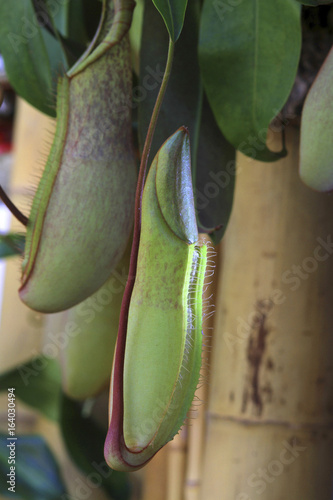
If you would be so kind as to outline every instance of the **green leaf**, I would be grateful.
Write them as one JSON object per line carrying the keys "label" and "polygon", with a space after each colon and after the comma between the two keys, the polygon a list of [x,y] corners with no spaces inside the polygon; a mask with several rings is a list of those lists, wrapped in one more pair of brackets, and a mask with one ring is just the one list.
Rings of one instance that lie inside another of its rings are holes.
{"label": "green leaf", "polygon": [[264,161],[274,161],[287,154],[284,149],[279,153],[273,153],[266,147],[266,137],[269,124],[282,108],[288,97],[294,82],[297,70],[301,45],[300,6],[293,0],[249,0],[238,3],[235,7],[222,0],[206,0],[203,8],[200,32],[199,57],[205,89],[211,106],[220,129],[235,148],[249,156]]}
{"label": "green leaf", "polygon": [[301,124],[300,157],[300,175],[305,184],[314,189],[320,191],[333,191],[333,144],[332,140],[333,118],[333,112],[332,108],[333,98],[333,48],[332,48],[308,93],[303,109]]}
{"label": "green leaf", "polygon": [[[49,447],[42,436],[34,435],[18,435],[16,439],[8,439],[8,435],[0,434],[0,494],[4,496],[14,498],[18,500],[22,499],[27,500],[58,500],[65,497],[66,491],[65,486],[60,473],[59,467]],[[10,473],[12,472],[13,484],[6,482],[11,480]],[[7,489],[16,485],[14,490]],[[14,462],[10,463],[8,461],[14,458]],[[14,466],[14,470],[9,468]]]}
{"label": "green leaf", "polygon": [[[50,0],[44,0],[48,5],[52,15],[53,21],[59,32],[66,37],[69,36],[68,29],[69,19],[69,11],[71,2],[56,2],[56,4]],[[40,4],[40,0],[36,0],[39,2]]]}
{"label": "green leaf", "polygon": [[51,5],[48,0],[40,1],[42,0],[33,0],[36,15],[43,20],[43,24],[41,24],[42,32],[49,59],[51,66],[51,73],[57,82],[58,77],[63,71],[68,69],[69,61],[66,50],[65,44],[63,43],[61,35],[56,25],[52,13],[56,15],[65,8],[57,5],[55,9],[51,9]]}
{"label": "green leaf", "polygon": [[333,3],[332,0],[296,0],[300,3],[304,5],[313,6],[326,5],[332,3]]}
{"label": "green leaf", "polygon": [[170,37],[173,42],[177,41],[180,35],[183,26],[185,13],[187,5],[187,0],[152,0],[155,6],[160,13],[164,21],[169,33]]}
{"label": "green leaf", "polygon": [[15,91],[24,99],[41,111],[51,116],[55,116],[54,101],[52,96],[53,80],[49,58],[38,21],[33,8],[31,0],[12,0],[9,9],[7,0],[0,0],[0,50],[3,56],[8,77]]}
{"label": "green leaf", "polygon": [[[51,70],[56,82],[58,79],[58,75],[69,69],[81,55],[84,51],[88,41],[85,33],[82,12],[82,2],[77,0],[72,0],[70,4],[66,3],[62,5],[58,3],[54,3],[54,0],[32,0],[36,13],[42,21],[42,33],[51,64]],[[70,37],[67,36],[69,29],[70,24]]]}
{"label": "green leaf", "polygon": [[[59,76],[73,66],[85,49],[86,37],[83,42],[67,37],[62,33],[67,33],[69,21],[69,5],[67,2],[62,5],[51,0],[33,0],[36,13],[42,21],[41,30],[50,61],[53,80],[56,84]],[[80,37],[82,29],[84,32],[82,14],[82,4],[75,1],[70,4],[71,9],[75,15],[75,20],[72,24],[71,29],[76,36],[75,28],[79,25],[83,25],[79,34]]]}
{"label": "green leaf", "polygon": [[222,134],[216,122],[211,109],[205,96],[203,104],[201,124],[199,136],[197,156],[196,185],[196,201],[197,219],[199,228],[199,232],[208,232],[214,245],[217,245],[223,237],[228,224],[232,209],[236,175],[236,152],[234,147],[230,145]]}
{"label": "green leaf", "polygon": [[[82,411],[82,405],[64,395],[62,397],[60,424],[64,441],[68,452],[75,464],[89,477],[97,484],[96,478],[98,475],[98,484],[115,500],[126,500],[130,498],[131,494],[131,489],[127,474],[111,470],[106,463],[103,452],[107,429],[103,430],[91,417],[85,417]],[[107,420],[107,408],[105,414],[105,420]]]}
{"label": "green leaf", "polygon": [[0,235],[0,258],[4,258],[16,255],[20,255],[23,253],[24,249],[25,240],[25,236],[20,234],[12,233],[13,234]]}
{"label": "green leaf", "polygon": [[[39,356],[29,362],[22,364],[0,376],[0,391],[7,391],[8,388],[15,388],[15,395],[23,402],[39,411],[47,417],[53,420],[58,420],[59,416],[59,401],[61,390],[61,378],[59,365],[55,360],[44,356]],[[52,346],[57,350],[57,345]]]}
{"label": "green leaf", "polygon": [[[231,211],[234,186],[234,170],[235,150],[224,138],[217,125],[206,98],[203,96],[197,52],[200,11],[200,0],[193,0],[189,3],[186,13],[183,31],[176,45],[172,72],[157,124],[150,155],[152,160],[166,139],[181,125],[188,127],[190,134],[193,182],[195,189],[198,226],[200,231],[207,232],[218,226],[223,225],[218,232],[211,235],[215,244],[222,238]],[[141,147],[144,142],[153,108],[161,82],[167,54],[168,36],[163,27],[163,22],[150,1],[145,3],[140,60],[140,83],[133,91],[139,102],[134,102],[133,107],[139,106],[139,136]]]}

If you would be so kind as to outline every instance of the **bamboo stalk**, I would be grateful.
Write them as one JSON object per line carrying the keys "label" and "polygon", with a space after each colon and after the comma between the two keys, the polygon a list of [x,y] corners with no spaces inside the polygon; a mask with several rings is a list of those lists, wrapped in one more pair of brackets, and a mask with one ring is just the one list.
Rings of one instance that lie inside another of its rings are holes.
{"label": "bamboo stalk", "polygon": [[183,500],[186,462],[187,448],[187,425],[184,425],[180,431],[171,442],[169,442],[167,446],[168,450],[168,471],[167,494],[167,500]]}
{"label": "bamboo stalk", "polygon": [[[0,371],[4,372],[38,354],[40,350],[42,341],[44,320],[42,315],[27,308],[20,300],[18,294],[20,271],[20,258],[13,258],[5,261],[6,270],[3,299],[1,313],[0,336]],[[53,126],[53,121],[19,98],[17,104],[14,132],[14,155],[10,185],[10,193],[15,203],[25,214],[29,214],[29,204],[27,193],[37,181],[32,179],[41,169],[40,165],[43,151],[48,148],[46,141],[49,137],[47,130],[51,130]],[[12,217],[12,231],[24,232],[21,224]]]}
{"label": "bamboo stalk", "polygon": [[[197,397],[200,399],[201,405],[196,407],[196,414],[188,426],[188,448],[187,457],[186,476],[184,490],[184,496],[185,500],[198,500],[199,496],[200,488],[202,477],[202,462],[205,433],[206,403],[208,395],[207,383],[204,383],[197,391]],[[207,377],[207,370],[203,370],[203,374]]]}
{"label": "bamboo stalk", "polygon": [[296,130],[289,130],[287,136],[289,156],[275,164],[269,165],[239,157],[234,209],[224,242],[223,271],[220,278],[213,352],[207,440],[204,461],[204,477],[201,498],[213,500],[330,500],[332,491],[333,448],[332,444],[333,382],[333,289],[332,285],[333,267],[333,196],[312,192],[301,183],[298,176],[298,135]]}
{"label": "bamboo stalk", "polygon": [[166,500],[167,484],[168,448],[164,447],[155,455],[151,462],[144,467],[143,472],[143,489],[142,500]]}

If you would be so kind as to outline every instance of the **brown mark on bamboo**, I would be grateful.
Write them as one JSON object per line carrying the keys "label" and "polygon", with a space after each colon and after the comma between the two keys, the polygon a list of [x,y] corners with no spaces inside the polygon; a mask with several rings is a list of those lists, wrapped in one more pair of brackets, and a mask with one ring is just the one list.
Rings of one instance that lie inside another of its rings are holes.
{"label": "brown mark on bamboo", "polygon": [[[256,309],[257,313],[252,322],[251,327],[251,331],[248,342],[247,350],[248,372],[246,379],[245,387],[243,393],[242,407],[241,409],[242,413],[246,412],[249,401],[253,403],[256,416],[261,416],[263,409],[263,394],[267,392],[267,388],[260,388],[259,377],[264,355],[266,348],[266,339],[269,332],[267,325],[267,317],[274,304],[270,301],[264,300],[258,300],[256,303]],[[272,398],[272,392],[270,391],[269,397]]]}

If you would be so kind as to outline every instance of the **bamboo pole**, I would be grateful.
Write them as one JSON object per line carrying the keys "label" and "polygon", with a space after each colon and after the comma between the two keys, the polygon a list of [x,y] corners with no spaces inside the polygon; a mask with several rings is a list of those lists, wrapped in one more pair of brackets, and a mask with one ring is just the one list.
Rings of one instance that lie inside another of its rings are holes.
{"label": "bamboo pole", "polygon": [[143,470],[143,489],[142,500],[166,500],[167,490],[167,473],[168,455],[168,451],[167,447],[165,447],[154,456],[153,460],[146,465]]}
{"label": "bamboo pole", "polygon": [[167,486],[167,500],[183,500],[184,496],[185,468],[186,470],[187,444],[187,425],[184,425],[172,441],[167,444],[168,452],[168,463]]}
{"label": "bamboo pole", "polygon": [[204,461],[204,477],[201,499],[208,500],[331,500],[332,489],[333,448],[332,444],[333,382],[333,216],[333,195],[313,192],[305,187],[298,178],[298,132],[292,129],[287,132],[288,157],[275,164],[268,165],[239,156],[234,209],[224,242],[223,253],[223,269],[220,277],[212,358],[212,369],[207,438]]}
{"label": "bamboo pole", "polygon": [[[208,387],[207,382],[203,382],[201,386],[196,393],[198,404],[195,409],[195,413],[194,417],[190,422],[188,426],[188,446],[186,466],[186,473],[184,489],[184,500],[199,500],[200,489],[202,478],[202,469],[204,442],[206,427],[206,416],[208,392]],[[206,366],[202,372],[205,377],[208,377]]]}
{"label": "bamboo pole", "polygon": [[[15,257],[5,261],[5,279],[0,328],[0,371],[4,372],[38,354],[41,345],[43,332],[43,315],[35,312],[26,307],[19,298],[18,294],[21,258]],[[20,99],[18,99],[14,131],[14,155],[9,194],[20,209],[27,215],[29,214],[29,198],[28,193],[37,182],[32,180],[41,169],[42,154],[48,147],[46,142],[49,138],[48,130],[52,129],[53,121]],[[12,217],[12,231],[25,232],[23,226]]]}

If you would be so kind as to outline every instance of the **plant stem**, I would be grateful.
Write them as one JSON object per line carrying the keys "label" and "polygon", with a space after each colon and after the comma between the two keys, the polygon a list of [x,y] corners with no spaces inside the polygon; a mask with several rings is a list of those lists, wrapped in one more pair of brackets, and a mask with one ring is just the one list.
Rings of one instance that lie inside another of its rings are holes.
{"label": "plant stem", "polygon": [[136,265],[140,238],[141,226],[141,219],[142,197],[148,162],[150,152],[153,138],[156,127],[157,121],[167,86],[171,72],[174,52],[174,42],[173,43],[170,37],[166,67],[160,89],[155,103],[145,141],[141,160],[138,179],[136,192],[135,209],[134,230],[129,275],[133,280],[136,274]]}
{"label": "plant stem", "polygon": [[9,198],[0,185],[0,198],[10,211],[16,219],[20,222],[25,226],[27,226],[28,222],[28,218],[19,210]]}
{"label": "plant stem", "polygon": [[203,101],[203,83],[200,77],[199,90],[199,97],[196,111],[195,120],[195,126],[192,143],[191,159],[192,167],[192,181],[194,186],[196,185],[197,163],[197,157],[199,142],[202,115]]}

